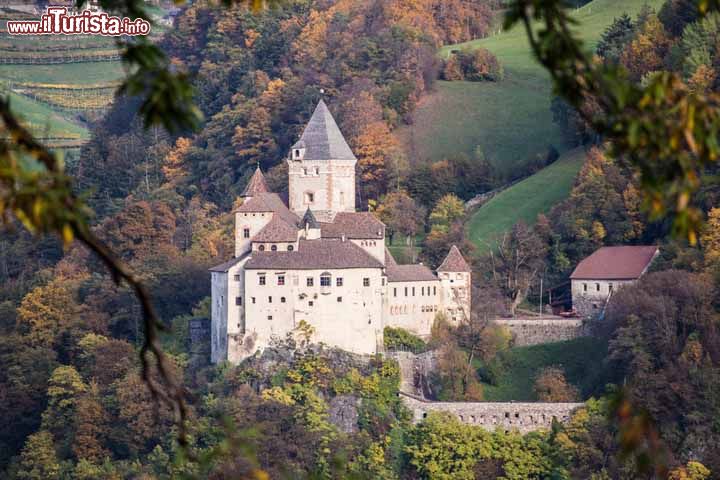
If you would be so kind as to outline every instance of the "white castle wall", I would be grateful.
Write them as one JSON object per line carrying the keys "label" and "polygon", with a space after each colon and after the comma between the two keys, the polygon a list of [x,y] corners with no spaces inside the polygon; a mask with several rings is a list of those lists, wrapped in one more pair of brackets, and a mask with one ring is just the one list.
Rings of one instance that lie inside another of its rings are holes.
{"label": "white castle wall", "polygon": [[394,282],[388,283],[386,296],[387,300],[387,306],[385,312],[385,325],[392,327],[405,329],[416,335],[423,337],[429,336],[437,312],[441,310],[442,286],[439,281],[423,281],[421,282]]}
{"label": "white castle wall", "polygon": [[[272,219],[273,213],[269,212],[250,213],[246,212],[235,212],[235,257],[240,257],[251,250],[252,238],[260,232]],[[244,228],[250,228],[250,238],[244,238]]]}

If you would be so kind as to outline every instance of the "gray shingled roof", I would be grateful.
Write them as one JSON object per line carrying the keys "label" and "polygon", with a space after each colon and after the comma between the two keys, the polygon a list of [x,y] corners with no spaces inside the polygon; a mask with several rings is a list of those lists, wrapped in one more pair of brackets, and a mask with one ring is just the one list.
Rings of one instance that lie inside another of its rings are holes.
{"label": "gray shingled roof", "polygon": [[288,252],[284,251],[271,252],[252,252],[252,256],[245,265],[246,269],[254,270],[265,269],[302,270],[319,269],[366,268],[383,268],[382,263],[362,249],[351,242],[332,239],[319,239],[315,240],[300,240],[297,251]]}
{"label": "gray shingled roof", "polygon": [[219,265],[213,267],[208,270],[212,272],[224,273],[228,272],[230,268],[231,268],[244,259],[248,255],[244,255],[239,257],[232,258],[232,259]]}
{"label": "gray shingled roof", "polygon": [[290,224],[281,218],[278,217],[273,219],[252,238],[253,242],[295,242],[298,238],[298,229],[292,224]]}
{"label": "gray shingled roof", "polygon": [[308,160],[357,160],[347,143],[329,110],[323,100],[320,100],[311,118],[306,126],[300,139],[292,148],[306,148],[303,159]]}
{"label": "gray shingled roof", "polygon": [[299,221],[299,217],[288,209],[286,205],[278,195],[274,193],[260,193],[244,203],[236,210],[237,212],[250,213],[273,212],[287,223],[295,224]]}
{"label": "gray shingled roof", "polygon": [[323,238],[341,238],[343,234],[350,239],[382,239],[384,234],[385,225],[371,213],[367,212],[338,212],[335,216],[332,223],[321,223],[321,233]]}
{"label": "gray shingled roof", "polygon": [[308,207],[299,225],[303,229],[307,223],[308,228],[315,229],[319,229],[320,226],[310,208]]}
{"label": "gray shingled roof", "polygon": [[465,260],[457,247],[453,244],[448,254],[442,263],[437,269],[438,272],[471,272],[471,268]]}
{"label": "gray shingled roof", "polygon": [[389,283],[398,282],[433,281],[437,281],[438,279],[426,265],[406,265],[388,264],[386,270],[387,277]]}
{"label": "gray shingled roof", "polygon": [[241,195],[243,197],[253,197],[257,195],[263,193],[268,193],[269,191],[266,181],[258,165],[255,171],[247,185]]}

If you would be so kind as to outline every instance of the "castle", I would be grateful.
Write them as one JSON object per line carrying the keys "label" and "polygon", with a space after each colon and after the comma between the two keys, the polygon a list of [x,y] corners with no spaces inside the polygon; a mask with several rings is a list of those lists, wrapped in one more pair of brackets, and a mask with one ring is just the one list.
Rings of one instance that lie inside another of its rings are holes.
{"label": "castle", "polygon": [[232,259],[211,269],[212,310],[211,327],[211,360],[215,363],[225,361],[236,363],[269,345],[274,338],[281,339],[300,328],[315,343],[322,343],[360,354],[373,354],[382,348],[384,326],[401,327],[419,336],[428,336],[436,316],[440,311],[455,323],[470,314],[471,270],[455,245],[435,273],[422,264],[398,265],[385,246],[385,225],[370,213],[355,211],[355,172],[357,161],[325,103],[321,100],[287,159],[289,188],[287,204],[278,194],[269,191],[259,166],[242,195],[244,202],[235,212],[235,253]]}

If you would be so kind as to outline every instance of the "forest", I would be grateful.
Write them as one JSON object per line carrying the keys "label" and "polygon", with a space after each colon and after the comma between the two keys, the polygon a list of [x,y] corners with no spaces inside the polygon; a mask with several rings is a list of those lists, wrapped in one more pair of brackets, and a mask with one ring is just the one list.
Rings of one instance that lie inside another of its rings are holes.
{"label": "forest", "polygon": [[[38,194],[53,191],[33,176],[46,162],[8,153],[11,138],[31,156],[41,151],[3,114],[0,159],[0,433],[0,477],[14,479],[324,478],[395,479],[613,479],[654,478],[701,480],[720,477],[720,173],[717,163],[720,94],[720,12],[706,1],[668,0],[631,16],[620,9],[595,46],[586,44],[590,67],[567,75],[561,41],[535,44],[535,54],[557,84],[546,105],[563,136],[563,149],[578,148],[584,158],[567,197],[530,222],[520,220],[485,246],[477,243],[467,225],[474,211],[465,202],[507,189],[560,161],[560,144],[510,169],[500,168],[482,149],[433,161],[408,151],[399,133],[441,81],[490,85],[509,81],[503,63],[488,48],[459,48],[440,56],[441,47],[490,37],[529,2],[490,0],[283,0],[263,8],[199,1],[183,5],[173,25],[153,46],[167,55],[167,69],[190,78],[196,109],[164,109],[158,117],[197,113],[199,128],[146,122],[155,112],[142,97],[155,83],[121,89],[106,115],[92,124],[90,140],[64,166],[90,231],[148,291],[160,326],[149,332],[146,309],[130,282],[120,282],[91,245],[81,242],[83,229],[62,227],[76,205]],[[287,190],[287,155],[320,98],[325,99],[358,160],[357,205],[386,223],[389,248],[399,260],[438,267],[451,245],[457,245],[473,267],[473,310],[468,321],[454,329],[438,317],[430,339],[420,339],[401,329],[385,331],[385,347],[439,351],[438,371],[431,381],[437,400],[485,401],[510,373],[514,349],[507,332],[487,320],[538,307],[549,289],[559,306],[569,306],[569,275],[577,264],[599,247],[611,245],[659,245],[661,254],[645,277],[615,294],[591,344],[576,344],[586,357],[580,370],[550,363],[531,378],[533,401],[585,401],[568,422],[540,432],[488,431],[462,423],[450,414],[431,414],[417,425],[398,396],[400,373],[397,363],[382,355],[366,360],[329,347],[308,344],[300,331],[239,365],[211,365],[192,349],[190,323],[210,316],[209,268],[233,256],[233,210],[256,167],[261,167],[273,192]],[[167,376],[178,379],[183,411],[162,395]],[[665,136],[648,105],[670,112],[667,130],[678,127],[677,137]],[[606,83],[588,81],[587,95],[568,94],[573,81],[592,78],[596,68]],[[614,98],[628,110],[645,88],[658,96],[641,99],[627,122]],[[165,355],[146,356],[149,336]],[[27,177],[12,177],[16,164],[29,164]],[[38,220],[56,208],[63,212],[46,224]],[[573,10],[588,2],[553,2]],[[156,71],[174,93],[184,90]],[[339,413],[351,411],[350,423]]]}

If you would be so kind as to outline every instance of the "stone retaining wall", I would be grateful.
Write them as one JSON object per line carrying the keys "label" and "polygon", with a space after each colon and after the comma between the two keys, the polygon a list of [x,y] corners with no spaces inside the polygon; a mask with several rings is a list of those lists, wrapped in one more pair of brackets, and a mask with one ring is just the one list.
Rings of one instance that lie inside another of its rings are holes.
{"label": "stone retaining wall", "polygon": [[533,345],[570,340],[588,335],[587,329],[582,319],[575,319],[553,318],[551,319],[503,319],[495,320],[496,324],[504,326],[509,329],[513,336],[515,346],[522,346]]}
{"label": "stone retaining wall", "polygon": [[457,416],[461,422],[477,426],[493,431],[498,428],[509,430],[516,429],[523,434],[532,431],[551,428],[553,418],[560,422],[568,421],[573,411],[583,406],[583,403],[518,403],[512,402],[504,403],[482,402],[430,402],[400,392],[401,397],[406,406],[413,412],[414,421],[418,422],[425,418],[429,412],[440,411],[449,412]]}

